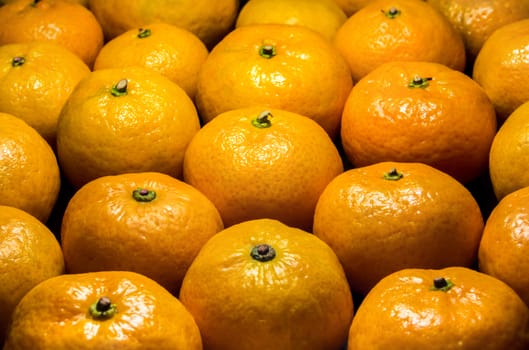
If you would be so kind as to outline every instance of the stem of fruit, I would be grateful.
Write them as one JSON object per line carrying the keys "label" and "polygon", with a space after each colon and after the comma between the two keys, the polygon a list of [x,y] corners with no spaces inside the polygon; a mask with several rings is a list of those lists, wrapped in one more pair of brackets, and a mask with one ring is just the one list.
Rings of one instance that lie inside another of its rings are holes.
{"label": "stem of fruit", "polygon": [[432,77],[429,77],[423,78],[419,76],[415,76],[410,82],[408,85],[409,88],[424,88],[428,86],[430,81],[432,80]]}
{"label": "stem of fruit", "polygon": [[92,318],[101,320],[102,319],[108,319],[114,316],[117,311],[117,306],[111,302],[111,300],[107,297],[100,297],[98,301],[92,304],[89,308],[89,313],[92,317]]}
{"label": "stem of fruit", "polygon": [[387,11],[381,10],[388,18],[392,19],[400,15],[401,13],[402,12],[398,9],[394,7],[392,7]]}
{"label": "stem of fruit", "polygon": [[255,246],[251,250],[250,254],[253,259],[258,261],[263,262],[269,261],[275,258],[276,254],[275,249],[271,246],[268,244],[259,244]]}
{"label": "stem of fruit", "polygon": [[149,37],[151,34],[151,30],[149,29],[144,28],[140,28],[137,37],[141,39]]}
{"label": "stem of fruit", "polygon": [[399,172],[398,172],[396,168],[393,168],[388,172],[384,174],[384,178],[385,180],[396,181],[402,178],[403,176],[403,174]]}
{"label": "stem of fruit", "polygon": [[454,285],[451,281],[443,277],[438,277],[440,278],[435,278],[433,281],[433,285],[432,290],[437,291],[441,291],[445,292],[451,289]]}
{"label": "stem of fruit", "polygon": [[150,190],[143,188],[137,188],[132,192],[132,196],[136,201],[141,202],[150,202],[156,198],[156,192],[152,190]]}
{"label": "stem of fruit", "polygon": [[276,55],[276,51],[275,46],[268,44],[266,44],[261,46],[259,52],[260,56],[265,58],[269,59],[275,56]]}
{"label": "stem of fruit", "polygon": [[32,7],[36,7],[36,5],[41,1],[39,0],[33,0],[33,2],[31,4]]}
{"label": "stem of fruit", "polygon": [[118,96],[122,96],[127,94],[128,81],[125,79],[123,79],[119,81],[112,87],[111,91],[112,95],[118,97]]}
{"label": "stem of fruit", "polygon": [[17,56],[12,59],[12,63],[11,63],[13,67],[15,67],[22,66],[25,62],[25,58],[21,56]]}
{"label": "stem of fruit", "polygon": [[252,125],[258,128],[267,128],[271,126],[271,122],[269,118],[273,117],[272,113],[270,111],[266,110],[262,112],[257,116],[257,117],[252,120]]}

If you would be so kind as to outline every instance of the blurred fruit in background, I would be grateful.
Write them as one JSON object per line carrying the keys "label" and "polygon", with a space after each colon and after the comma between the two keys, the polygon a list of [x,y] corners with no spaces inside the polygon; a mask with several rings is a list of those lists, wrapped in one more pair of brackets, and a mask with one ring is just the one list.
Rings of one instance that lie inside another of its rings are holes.
{"label": "blurred fruit in background", "polygon": [[342,9],[346,14],[348,16],[350,16],[357,11],[368,4],[374,1],[375,0],[334,0]]}
{"label": "blurred fruit in background", "polygon": [[62,45],[77,55],[91,68],[96,56],[103,44],[104,40],[102,28],[93,13],[84,6],[74,1],[54,0],[15,0],[6,5],[0,7],[0,45],[4,44],[25,42],[39,40],[53,41]]}

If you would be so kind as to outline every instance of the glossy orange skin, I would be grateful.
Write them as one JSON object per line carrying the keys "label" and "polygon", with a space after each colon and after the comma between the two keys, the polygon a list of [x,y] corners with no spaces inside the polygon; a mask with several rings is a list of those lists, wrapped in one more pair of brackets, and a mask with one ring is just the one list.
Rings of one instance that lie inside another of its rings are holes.
{"label": "glossy orange skin", "polygon": [[[427,62],[401,62],[387,62],[370,73],[353,88],[345,105],[341,122],[341,139],[346,156],[354,166],[363,166],[382,161],[422,162],[435,167],[447,173],[464,183],[471,181],[487,170],[489,150],[497,128],[497,123],[494,108],[485,91],[472,79],[460,72],[437,63]],[[426,87],[409,88],[409,84],[417,76],[421,78],[431,78]]]}
{"label": "glossy orange skin", "polygon": [[[462,37],[445,17],[431,5],[423,1],[411,0],[378,0],[371,2],[355,13],[345,22],[337,32],[334,40],[334,44],[345,58],[349,65],[355,83],[375,68],[386,62],[397,61],[423,61],[440,63],[455,70],[464,71],[466,63],[465,49]],[[393,17],[388,15],[392,8],[401,12]]]}
{"label": "glossy orange skin", "polygon": [[[486,350],[509,349],[518,350],[527,349],[529,345],[529,309],[510,287],[499,280],[471,269],[460,267],[450,267],[442,270],[412,269],[404,269],[388,276],[378,283],[366,297],[360,306],[351,325],[347,350],[382,349],[443,349]],[[434,279],[440,277],[450,280],[455,285],[447,291],[432,290]]]}
{"label": "glossy orange skin", "polygon": [[[57,129],[57,151],[63,174],[76,189],[97,177],[132,172],[142,172],[151,171],[165,173],[177,178],[181,178],[184,153],[191,139],[200,128],[199,119],[196,108],[191,99],[182,88],[161,74],[143,67],[134,67],[112,68],[93,71],[78,84],[67,100],[58,120]],[[128,81],[126,95],[114,96],[112,90],[122,78]]]}
{"label": "glossy orange skin", "polygon": [[[382,162],[373,165],[351,169],[334,178],[325,189],[318,200],[314,217],[314,234],[330,245],[339,257],[346,271],[352,290],[364,296],[383,277],[402,268],[418,267],[427,268],[439,268],[451,266],[472,266],[475,261],[484,224],[479,205],[469,191],[455,179],[436,169],[421,163]],[[403,176],[397,180],[388,180],[383,177],[394,169]]]}
{"label": "glossy orange skin", "polygon": [[0,44],[24,42],[38,40],[48,40],[56,42],[66,47],[80,57],[90,68],[103,44],[104,38],[102,28],[93,13],[81,4],[73,1],[51,0],[17,0],[0,7],[0,21],[2,25],[0,29]]}
{"label": "glossy orange skin", "polygon": [[525,272],[529,267],[529,209],[527,205],[529,198],[529,187],[525,187],[511,193],[503,198],[493,209],[487,220],[479,248],[479,270],[503,281],[514,289],[529,306],[529,278]]}
{"label": "glossy orange skin", "polygon": [[[295,349],[300,350],[339,350],[344,343],[353,314],[353,301],[343,270],[334,252],[325,244],[310,233],[287,226],[276,220],[261,219],[248,221],[225,229],[208,241],[192,264],[185,277],[179,298],[193,315],[202,333],[205,349],[231,350],[248,350],[252,349],[275,350]],[[250,252],[258,244],[268,244],[275,250],[276,256],[271,260],[264,262],[253,259]]]}
{"label": "glossy orange skin", "polygon": [[[311,229],[315,205],[319,196],[328,182],[343,171],[343,164],[339,152],[326,132],[314,121],[304,116],[282,110],[257,107],[248,107],[222,113],[207,124],[197,133],[187,148],[184,160],[184,181],[199,189],[213,202],[220,212],[226,227],[249,219],[270,218],[279,220],[286,224],[307,230]],[[271,125],[267,128],[257,128],[251,122],[264,111],[268,111],[272,114],[269,118]]]}
{"label": "glossy orange skin", "polygon": [[[15,310],[13,319],[4,350],[65,350],[69,349],[84,350],[92,349],[151,350],[169,349],[182,350],[202,350],[202,345],[199,331],[192,316],[176,298],[158,284],[144,276],[132,272],[113,271],[82,274],[65,274],[42,282],[26,294]],[[110,319],[94,319],[88,311],[91,305],[103,296],[107,297],[117,306],[117,311]]]}
{"label": "glossy orange skin", "polygon": [[525,0],[427,0],[427,2],[442,12],[449,20],[452,24],[461,34],[465,43],[468,64],[472,64],[481,48],[488,37],[497,29],[504,25],[529,17],[529,1]]}
{"label": "glossy orange skin", "polygon": [[[193,100],[196,93],[196,85],[199,71],[203,63],[209,54],[208,50],[202,41],[190,31],[165,23],[153,23],[146,26],[132,29],[121,34],[105,44],[98,54],[94,63],[94,70],[109,68],[115,68],[131,66],[142,66],[156,71],[167,77],[184,89]],[[141,33],[147,29],[150,34],[143,37]]]}
{"label": "glossy orange skin", "polygon": [[[234,109],[258,105],[270,108],[282,109],[303,115],[316,121],[334,138],[338,133],[341,114],[346,99],[352,87],[350,72],[344,59],[328,40],[308,28],[283,24],[258,24],[236,28],[232,31],[211,51],[200,72],[198,80],[196,102],[199,113],[204,122],[208,122],[221,113]],[[264,44],[275,47],[275,56],[268,58],[261,56],[260,50]]]}
{"label": "glossy orange skin", "polygon": [[[210,200],[196,189],[183,182],[161,173],[131,173],[121,175],[101,177],[88,183],[76,192],[70,200],[64,214],[61,229],[61,240],[68,273],[76,273],[106,270],[125,270],[134,271],[152,278],[174,294],[178,293],[181,282],[187,269],[202,246],[207,240],[224,227],[219,213]],[[156,192],[156,198],[148,202],[140,202],[133,198],[133,191],[140,188]]]}
{"label": "glossy orange skin", "polygon": [[12,206],[23,210],[45,223],[48,219],[57,200],[61,184],[60,172],[58,162],[52,148],[38,132],[21,119],[10,114],[0,112],[0,190],[2,194],[0,198],[0,205]]}
{"label": "glossy orange skin", "polygon": [[[89,67],[77,56],[59,44],[48,41],[34,41],[30,42],[7,44],[0,46],[0,111],[12,114],[22,119],[39,132],[54,149],[56,142],[56,133],[57,123],[61,110],[70,94],[79,82],[90,73]],[[24,63],[13,67],[13,60],[19,57],[24,58]]]}
{"label": "glossy orange skin", "polygon": [[504,121],[493,140],[489,155],[489,171],[490,179],[495,196],[499,200],[511,193],[524,187],[529,186],[529,145],[527,141],[529,134],[529,103],[525,102],[509,115],[508,119]]}
{"label": "glossy orange skin", "polygon": [[38,219],[22,210],[13,207],[0,205],[0,271],[3,271],[0,275],[0,344],[4,343],[4,336],[13,311],[15,307],[25,294],[37,284],[47,279],[64,273],[64,261],[61,246],[52,232]]}
{"label": "glossy orange skin", "polygon": [[495,106],[498,117],[503,122],[518,107],[529,99],[529,84],[525,78],[529,71],[529,54],[526,49],[529,44],[529,19],[524,19],[503,26],[494,32],[483,45],[474,63],[472,75],[473,79],[481,85]]}

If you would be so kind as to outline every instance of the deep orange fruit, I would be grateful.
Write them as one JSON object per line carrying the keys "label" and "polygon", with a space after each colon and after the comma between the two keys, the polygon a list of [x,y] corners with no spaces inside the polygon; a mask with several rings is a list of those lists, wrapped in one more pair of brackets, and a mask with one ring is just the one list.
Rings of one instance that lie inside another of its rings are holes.
{"label": "deep orange fruit", "polygon": [[82,274],[66,274],[51,278],[37,285],[26,294],[15,309],[4,350],[25,350],[29,349],[56,350],[122,349],[127,350],[139,349],[152,350],[168,349],[191,350],[202,350],[200,332],[192,316],[177,298],[151,279],[137,273],[118,271],[106,271]]}
{"label": "deep orange fruit", "polygon": [[193,315],[201,331],[205,349],[242,350],[258,349],[339,350],[344,343],[353,314],[353,301],[342,267],[333,251],[323,242],[310,233],[287,226],[275,220],[261,219],[248,221],[228,228],[211,238],[204,246],[190,267],[185,277],[179,297],[181,301]]}

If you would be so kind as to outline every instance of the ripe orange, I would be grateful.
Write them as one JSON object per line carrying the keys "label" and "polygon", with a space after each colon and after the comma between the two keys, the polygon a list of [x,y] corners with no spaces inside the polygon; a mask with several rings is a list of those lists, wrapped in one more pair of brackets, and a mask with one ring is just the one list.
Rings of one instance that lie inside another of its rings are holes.
{"label": "ripe orange", "polygon": [[371,2],[375,1],[373,0],[334,0],[342,9],[346,14],[349,17],[360,9],[365,6]]}
{"label": "ripe orange", "polygon": [[467,64],[471,67],[477,55],[487,38],[497,29],[504,25],[529,17],[529,2],[525,0],[425,0],[431,5],[442,12],[459,32],[462,36],[465,43],[467,58]]}
{"label": "ripe orange", "polygon": [[201,129],[192,140],[187,149],[184,160],[184,180],[205,194],[217,207],[226,226],[252,219],[265,218],[273,218],[292,226],[310,230],[316,203],[319,196],[328,182],[343,171],[342,160],[338,151],[327,134],[316,122],[304,116],[278,109],[265,110],[259,107],[250,107],[222,113]]}
{"label": "ripe orange", "polygon": [[252,0],[244,5],[238,15],[236,22],[236,27],[254,24],[275,23],[304,26],[314,30],[330,40],[332,40],[340,26],[346,21],[347,17],[345,13],[334,0]]}
{"label": "ripe orange", "polygon": [[181,176],[184,153],[191,139],[200,127],[197,111],[192,101],[182,88],[157,72],[141,67],[127,67],[94,71],[80,82],[69,97],[60,115],[57,128],[57,145],[58,157],[64,174],[71,184],[77,188],[97,177],[132,172],[152,171],[166,173],[177,178]]}
{"label": "ripe orange", "polygon": [[11,43],[16,43],[40,40],[51,41],[61,44],[80,57],[90,68],[98,52],[103,45],[103,30],[93,13],[80,3],[72,1],[54,0],[16,0],[0,7],[0,45]]}
{"label": "ripe orange", "polygon": [[48,41],[32,41],[34,42],[0,45],[0,112],[12,114],[24,120],[44,137],[52,147],[55,147],[57,121],[64,103],[79,81],[91,72],[87,65],[77,56],[58,44]]}
{"label": "ripe orange", "polygon": [[228,34],[210,53],[199,74],[196,101],[198,110],[203,121],[208,122],[219,114],[226,111],[255,105],[286,110],[306,116],[316,121],[333,137],[337,135],[343,106],[352,86],[352,82],[347,64],[330,42],[310,29],[304,27],[281,24],[258,24],[236,28]]}
{"label": "ripe orange", "polygon": [[314,216],[314,234],[330,245],[341,260],[353,290],[363,296],[383,277],[400,269],[413,267],[428,268],[439,268],[451,266],[472,266],[475,262],[484,223],[480,208],[473,196],[463,185],[448,175],[423,163],[382,162],[372,165],[348,170],[331,181],[319,197]]}
{"label": "ripe orange", "polygon": [[0,190],[3,194],[0,198],[0,205],[12,206],[23,210],[45,223],[51,213],[57,199],[61,182],[59,168],[55,154],[47,142],[42,138],[38,132],[21,119],[9,114],[0,112]]}
{"label": "ripe orange", "polygon": [[107,270],[124,270],[137,272],[151,278],[173,293],[177,293],[187,268],[205,242],[224,227],[216,207],[203,194],[194,188],[168,175],[157,173],[130,173],[121,175],[100,177],[86,184],[72,196],[64,213],[61,229],[61,240],[68,272],[77,273]]}
{"label": "ripe orange", "polygon": [[226,229],[210,239],[203,247],[186,274],[179,297],[181,301],[193,315],[201,331],[205,349],[245,350],[250,349],[293,349],[304,350],[339,349],[345,342],[347,333],[353,314],[353,301],[342,267],[333,251],[325,244],[310,233],[287,226],[275,220],[261,219],[244,222]]}
{"label": "ripe orange", "polygon": [[529,309],[509,286],[499,280],[469,268],[459,267],[450,267],[441,270],[407,269],[396,272],[381,280],[370,292],[358,309],[350,329],[347,350],[382,349],[443,349],[489,350],[505,349],[520,350],[529,348]]}
{"label": "ripe orange", "polygon": [[184,89],[192,99],[195,95],[198,72],[208,55],[208,50],[201,40],[194,34],[184,29],[165,23],[154,23],[145,27],[132,29],[116,37],[105,45],[99,52],[94,64],[94,70],[109,68],[116,68],[132,66],[140,66],[152,69],[167,77]]}
{"label": "ripe orange", "polygon": [[525,187],[511,193],[503,198],[494,208],[488,218],[485,226],[479,249],[479,270],[505,282],[517,292],[527,305],[529,305],[529,278],[525,272],[529,266],[529,222],[529,208],[527,204],[529,199],[529,187]]}
{"label": "ripe orange", "polygon": [[138,273],[118,271],[106,271],[82,274],[66,274],[49,279],[37,285],[25,295],[14,311],[12,324],[3,350],[20,350],[33,349],[48,350],[133,349],[151,350],[170,349],[203,350],[199,330],[193,318],[179,300],[154,281]]}
{"label": "ripe orange", "polygon": [[525,78],[529,73],[529,52],[525,49],[529,44],[529,18],[504,25],[493,32],[485,42],[474,63],[472,76],[483,88],[493,103],[499,119],[503,121],[518,107],[523,103],[529,100],[529,84]]}
{"label": "ripe orange", "polygon": [[13,207],[0,205],[0,271],[3,271],[0,275],[0,344],[4,343],[4,338],[13,310],[20,300],[29,290],[42,281],[64,273],[64,262],[61,248],[53,233],[39,220],[24,211]]}
{"label": "ripe orange", "polygon": [[525,102],[515,110],[501,126],[494,138],[490,151],[489,168],[490,179],[494,193],[498,200],[515,191],[524,187],[529,186],[529,145],[527,141],[529,137],[529,102]]}
{"label": "ripe orange", "polygon": [[464,183],[471,181],[487,170],[489,150],[497,128],[495,112],[492,104],[481,87],[465,74],[440,64],[429,62],[408,62],[402,61],[385,63],[370,73],[353,88],[344,108],[341,124],[341,140],[346,156],[354,166],[363,166],[383,161],[421,162],[435,167],[453,176]]}
{"label": "ripe orange", "polygon": [[383,63],[394,61],[423,61],[440,63],[456,70],[463,71],[466,63],[464,42],[461,36],[444,16],[431,5],[422,1],[412,0],[376,0],[365,6],[350,17],[341,27],[336,34],[334,44],[346,59],[349,65],[355,82]]}
{"label": "ripe orange", "polygon": [[130,0],[126,2],[119,0],[88,0],[89,7],[101,24],[107,41],[128,30],[148,25],[158,21],[176,25],[194,33],[210,48],[231,30],[238,12],[239,0],[181,0],[177,1],[169,0],[159,0],[155,2],[140,0]]}

